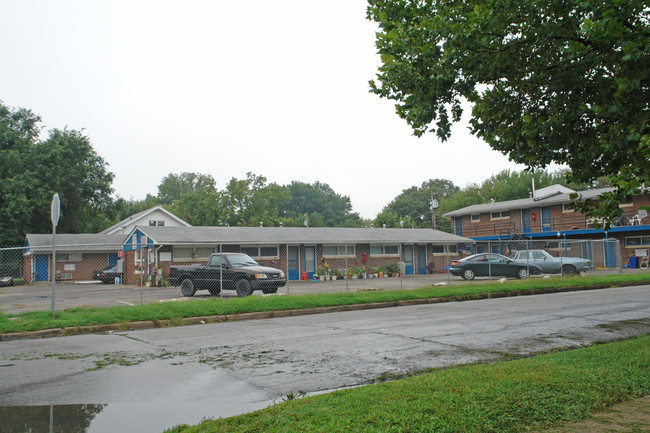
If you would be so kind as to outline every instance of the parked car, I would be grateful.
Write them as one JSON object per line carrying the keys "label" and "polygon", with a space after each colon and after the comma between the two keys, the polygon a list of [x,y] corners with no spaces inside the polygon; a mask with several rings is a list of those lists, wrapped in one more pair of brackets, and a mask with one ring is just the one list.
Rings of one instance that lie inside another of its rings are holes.
{"label": "parked car", "polygon": [[121,277],[121,273],[118,272],[117,265],[106,267],[106,268],[102,270],[95,270],[93,278],[94,280],[98,280],[105,284],[114,284],[117,277]]}
{"label": "parked car", "polygon": [[542,268],[543,273],[561,273],[564,275],[573,275],[591,269],[592,263],[590,260],[573,257],[555,257],[545,250],[522,250],[511,253],[511,259],[534,264]]}
{"label": "parked car", "polygon": [[493,253],[482,253],[469,256],[460,260],[452,262],[449,270],[452,275],[459,276],[466,280],[471,280],[478,276],[492,276],[515,277],[521,279],[528,278],[529,275],[538,275],[542,273],[541,268],[536,265],[514,260],[502,255]]}
{"label": "parked car", "polygon": [[13,284],[13,278],[10,274],[9,272],[0,271],[0,287],[12,286]]}

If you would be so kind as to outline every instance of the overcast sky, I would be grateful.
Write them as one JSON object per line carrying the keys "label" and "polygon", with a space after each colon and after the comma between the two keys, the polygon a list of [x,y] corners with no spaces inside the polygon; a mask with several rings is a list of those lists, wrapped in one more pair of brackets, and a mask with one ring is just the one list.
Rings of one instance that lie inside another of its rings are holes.
{"label": "overcast sky", "polygon": [[148,193],[155,194],[162,178],[170,173],[193,172],[212,174],[221,190],[232,177],[244,178],[247,172],[265,176],[270,183],[287,184],[294,180],[310,183],[320,181],[329,184],[337,193],[351,197],[354,211],[370,219],[403,190],[433,178],[448,179],[461,187],[482,181],[504,169],[523,169],[468,133],[466,124],[456,126],[451,140],[442,144],[432,133],[418,139],[396,114],[392,103],[369,93],[368,81],[374,78],[379,62],[374,43],[375,24],[366,20],[366,1],[358,0],[138,1],[4,0],[0,2],[0,101],[11,107],[25,107],[40,115],[46,128],[82,129],[115,175],[115,195],[141,200]]}

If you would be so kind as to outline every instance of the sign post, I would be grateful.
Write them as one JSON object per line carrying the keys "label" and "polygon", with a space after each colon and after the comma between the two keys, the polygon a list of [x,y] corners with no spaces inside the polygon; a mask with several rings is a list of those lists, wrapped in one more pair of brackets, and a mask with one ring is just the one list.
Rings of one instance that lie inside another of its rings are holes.
{"label": "sign post", "polygon": [[56,227],[57,227],[60,215],[60,201],[58,193],[54,193],[51,205],[51,218],[53,230],[53,236],[52,263],[52,268],[51,272],[52,286],[51,302],[52,318],[55,319],[55,291],[56,269],[56,245],[55,241],[56,235]]}

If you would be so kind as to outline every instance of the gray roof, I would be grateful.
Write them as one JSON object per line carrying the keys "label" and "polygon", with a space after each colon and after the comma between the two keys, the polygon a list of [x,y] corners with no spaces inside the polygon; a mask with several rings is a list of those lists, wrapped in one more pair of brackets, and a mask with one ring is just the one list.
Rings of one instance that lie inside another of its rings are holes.
{"label": "gray roof", "polygon": [[[55,239],[57,251],[114,251],[121,250],[125,236],[120,234],[114,234],[110,235],[104,234],[57,234]],[[52,234],[27,234],[25,245],[32,251],[52,251]]]}
{"label": "gray roof", "polygon": [[463,243],[474,243],[471,239],[432,229],[390,228],[320,228],[286,227],[170,227],[140,226],[136,227],[158,245],[205,244],[352,244],[413,243],[452,244]]}
{"label": "gray roof", "polygon": [[[536,207],[555,205],[571,202],[570,193],[557,192],[546,195],[539,195],[535,198],[531,197],[523,199],[512,200],[492,203],[471,205],[467,207],[452,211],[444,214],[445,217],[454,217],[491,212],[505,211],[517,209],[538,208]],[[613,191],[613,188],[601,188],[577,192],[580,200],[593,199],[598,197],[605,192]]]}

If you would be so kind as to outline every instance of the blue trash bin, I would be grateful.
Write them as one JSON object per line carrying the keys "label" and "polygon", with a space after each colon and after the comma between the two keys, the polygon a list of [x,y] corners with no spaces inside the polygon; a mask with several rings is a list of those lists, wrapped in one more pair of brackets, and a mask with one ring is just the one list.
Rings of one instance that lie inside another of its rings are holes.
{"label": "blue trash bin", "polygon": [[629,267],[632,268],[638,268],[638,257],[630,257],[629,260]]}

